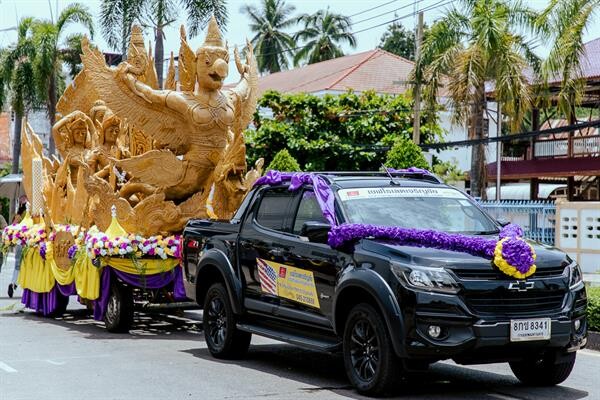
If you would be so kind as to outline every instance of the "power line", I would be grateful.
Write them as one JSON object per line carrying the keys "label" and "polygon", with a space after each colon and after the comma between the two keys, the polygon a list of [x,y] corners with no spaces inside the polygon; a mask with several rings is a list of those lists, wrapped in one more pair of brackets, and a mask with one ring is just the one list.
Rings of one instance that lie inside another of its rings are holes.
{"label": "power line", "polygon": [[[379,18],[379,17],[387,15],[393,12],[396,12],[409,7],[413,6],[413,4],[407,4],[403,6],[387,12],[383,13],[367,18],[354,22],[353,21],[353,25],[359,24],[373,19]],[[416,0],[415,4],[418,3],[422,2],[424,0]]]}
{"label": "power line", "polygon": [[357,31],[353,32],[355,35],[381,26],[388,25],[394,22],[413,16],[418,15],[419,12],[431,11],[431,10],[448,5],[452,3],[457,0],[451,0],[447,1],[445,0],[441,0],[431,6],[425,7],[421,9],[416,12],[412,12],[404,15],[400,17],[395,18],[386,22],[376,25]]}
{"label": "power line", "polygon": [[387,2],[371,8],[367,9],[351,15],[348,17],[351,18],[357,16],[382,7],[387,5],[399,1],[397,0],[392,0]]}
{"label": "power line", "polygon": [[[367,31],[377,28],[384,25],[388,25],[394,22],[402,20],[418,14],[420,12],[430,11],[434,9],[448,5],[456,1],[457,0],[439,0],[438,2],[431,5],[423,8],[415,12],[411,12],[383,23],[368,27],[351,33],[355,35]],[[267,53],[263,54],[263,56],[267,56],[281,54],[288,52],[290,52],[308,47],[308,43],[304,45],[300,46],[275,52]]]}
{"label": "power line", "polygon": [[514,140],[529,139],[539,136],[560,133],[571,132],[587,128],[596,127],[600,127],[600,119],[566,126],[534,131],[517,133],[498,137],[489,137],[485,138],[441,143],[422,144],[419,146],[423,149],[444,149],[450,147],[461,147],[499,142],[509,142]]}

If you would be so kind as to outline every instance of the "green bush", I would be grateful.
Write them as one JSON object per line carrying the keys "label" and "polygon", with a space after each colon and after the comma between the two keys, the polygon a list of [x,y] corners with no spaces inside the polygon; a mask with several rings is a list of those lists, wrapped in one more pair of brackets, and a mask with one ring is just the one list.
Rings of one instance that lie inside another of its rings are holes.
{"label": "green bush", "polygon": [[600,287],[593,287],[595,288],[587,287],[588,305],[587,312],[588,326],[590,330],[591,330],[600,332]]}
{"label": "green bush", "polygon": [[426,169],[430,168],[420,148],[410,140],[405,138],[401,138],[396,140],[394,144],[387,154],[386,167],[400,169],[414,167]]}
{"label": "green bush", "polygon": [[[407,95],[380,95],[372,91],[357,93],[348,92],[337,95],[328,94],[321,96],[303,93],[293,94],[284,94],[272,91],[266,91],[259,100],[259,110],[254,117],[254,129],[246,130],[245,135],[247,148],[248,164],[252,165],[259,157],[271,161],[275,154],[283,149],[287,149],[304,171],[377,171],[385,160],[386,154],[395,139],[412,137],[412,124],[413,107],[411,98]],[[423,143],[432,143],[442,138],[443,132],[437,121],[437,116],[423,114],[421,124],[421,138]]]}
{"label": "green bush", "polygon": [[274,170],[289,172],[294,172],[301,171],[299,164],[293,156],[291,156],[287,149],[282,149],[276,154],[271,162],[265,171]]}

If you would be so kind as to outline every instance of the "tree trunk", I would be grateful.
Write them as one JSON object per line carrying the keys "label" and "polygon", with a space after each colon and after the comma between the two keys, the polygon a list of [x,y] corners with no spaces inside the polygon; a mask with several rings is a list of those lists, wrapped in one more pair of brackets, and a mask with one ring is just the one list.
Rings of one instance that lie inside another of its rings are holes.
{"label": "tree trunk", "polygon": [[[486,196],[485,188],[486,184],[486,169],[485,148],[485,144],[474,144],[472,147],[472,152],[470,178],[471,195],[474,197],[480,197],[485,200]],[[477,88],[476,99],[471,106],[471,110],[469,132],[470,139],[484,139],[484,125],[483,113],[485,105],[485,88]]]}
{"label": "tree trunk", "polygon": [[163,64],[164,52],[163,35],[163,31],[162,27],[155,28],[155,49],[154,53],[155,63],[155,67],[157,75],[159,89],[163,88]]}
{"label": "tree trunk", "polygon": [[52,73],[50,79],[48,98],[48,115],[50,124],[49,141],[49,145],[48,152],[51,157],[55,152],[55,144],[54,139],[52,133],[52,128],[55,122],[56,115],[57,93],[56,82],[56,78],[54,73]]}
{"label": "tree trunk", "polygon": [[19,174],[19,166],[21,147],[21,135],[22,123],[23,115],[15,114],[15,119],[13,139],[13,151],[12,168],[11,173],[15,174]]}

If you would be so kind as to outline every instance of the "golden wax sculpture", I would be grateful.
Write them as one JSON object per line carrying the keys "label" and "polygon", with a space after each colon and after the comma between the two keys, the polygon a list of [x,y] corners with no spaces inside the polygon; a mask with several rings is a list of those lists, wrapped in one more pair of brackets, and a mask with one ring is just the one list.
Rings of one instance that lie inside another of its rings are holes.
{"label": "golden wax sculpture", "polygon": [[182,25],[177,82],[173,54],[171,58],[164,89],[159,89],[151,55],[146,49],[140,27],[133,26],[127,60],[114,67],[107,66],[103,54],[83,39],[83,69],[65,91],[57,105],[58,117],[52,132],[61,161],[55,157],[51,160],[43,156],[40,141],[28,124],[23,124],[22,151],[25,188],[32,199],[32,159],[42,160],[44,182],[38,190],[43,191],[46,218],[54,224],[70,223],[86,228],[96,224],[100,230],[106,230],[111,222],[111,206],[116,206],[119,222],[129,232],[145,235],[168,234],[181,231],[189,218],[198,217],[230,218],[262,170],[262,160],[256,163],[256,170],[246,172],[244,130],[249,124],[256,109],[258,71],[251,44],[247,43],[244,63],[235,48],[233,55],[236,67],[241,76],[239,83],[229,90],[223,88],[223,81],[228,76],[229,50],[221,35],[216,20],[211,18],[204,44],[194,52],[188,42]]}

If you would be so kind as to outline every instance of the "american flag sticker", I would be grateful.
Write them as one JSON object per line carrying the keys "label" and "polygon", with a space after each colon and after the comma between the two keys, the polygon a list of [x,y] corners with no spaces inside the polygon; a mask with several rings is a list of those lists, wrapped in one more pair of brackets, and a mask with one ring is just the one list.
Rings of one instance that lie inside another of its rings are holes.
{"label": "american flag sticker", "polygon": [[277,274],[274,269],[263,260],[258,258],[257,257],[257,262],[259,278],[262,292],[270,294],[277,296]]}
{"label": "american flag sticker", "polygon": [[257,258],[258,277],[260,284],[262,293],[288,299],[311,307],[320,308],[319,299],[317,293],[314,276],[312,271],[263,259]]}

